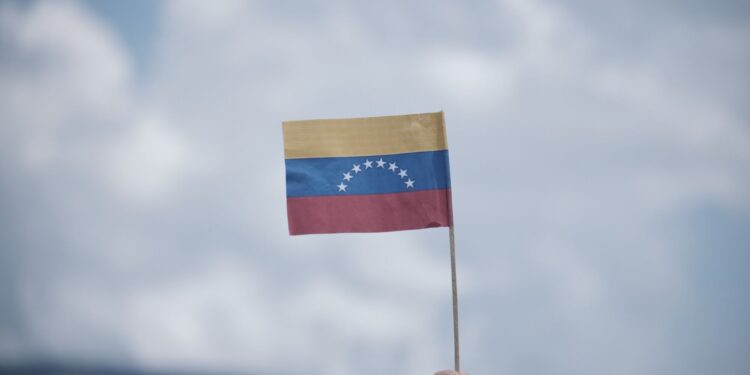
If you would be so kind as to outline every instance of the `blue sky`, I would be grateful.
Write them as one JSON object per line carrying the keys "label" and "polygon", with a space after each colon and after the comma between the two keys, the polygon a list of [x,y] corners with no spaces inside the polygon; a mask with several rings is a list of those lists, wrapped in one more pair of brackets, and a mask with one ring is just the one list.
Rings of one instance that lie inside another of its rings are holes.
{"label": "blue sky", "polygon": [[0,2],[0,363],[97,363],[130,368],[289,374],[428,374],[452,365],[449,257],[446,229],[374,234],[291,237],[287,236],[281,121],[445,111],[450,148],[459,272],[463,366],[472,374],[563,374],[748,373],[750,338],[750,111],[749,8],[745,2],[558,2],[509,0],[466,4],[447,1],[412,2],[66,1]]}
{"label": "blue sky", "polygon": [[93,0],[84,2],[85,6],[91,10],[96,16],[105,20],[114,31],[122,44],[128,51],[131,58],[135,62],[136,79],[147,76],[150,62],[154,59],[154,48],[157,42],[159,30],[160,8],[160,3],[156,1],[136,0],[124,2],[118,1],[101,1]]}

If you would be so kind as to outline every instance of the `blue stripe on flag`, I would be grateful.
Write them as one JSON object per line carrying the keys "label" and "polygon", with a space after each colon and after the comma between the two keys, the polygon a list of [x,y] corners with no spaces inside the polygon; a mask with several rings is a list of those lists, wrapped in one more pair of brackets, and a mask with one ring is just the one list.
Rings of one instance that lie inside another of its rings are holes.
{"label": "blue stripe on flag", "polygon": [[[355,157],[285,159],[286,175],[287,197],[344,195],[357,194],[380,194],[424,190],[450,188],[450,178],[448,170],[448,150]],[[360,173],[355,171],[355,165],[359,165]],[[403,169],[406,176],[399,176]],[[394,162],[396,169],[391,171]],[[371,167],[366,167],[369,160]],[[413,187],[408,186],[410,180]],[[350,180],[345,174],[351,175]]]}

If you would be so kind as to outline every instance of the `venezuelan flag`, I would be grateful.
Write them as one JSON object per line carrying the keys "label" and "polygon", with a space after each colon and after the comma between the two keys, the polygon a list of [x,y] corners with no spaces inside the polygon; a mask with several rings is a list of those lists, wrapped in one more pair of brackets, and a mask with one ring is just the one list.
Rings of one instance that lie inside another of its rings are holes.
{"label": "venezuelan flag", "polygon": [[322,233],[359,232],[378,232],[450,226],[452,222],[450,179],[447,145],[443,112],[434,113],[379,117],[346,119],[291,121],[283,122],[286,173],[288,222],[290,235]]}

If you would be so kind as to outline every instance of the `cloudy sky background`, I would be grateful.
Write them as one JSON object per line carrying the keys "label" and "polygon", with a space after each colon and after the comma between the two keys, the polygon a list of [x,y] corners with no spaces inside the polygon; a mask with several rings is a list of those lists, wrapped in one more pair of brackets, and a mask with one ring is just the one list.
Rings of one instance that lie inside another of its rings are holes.
{"label": "cloudy sky background", "polygon": [[389,233],[289,237],[287,233],[281,120],[445,111],[451,153],[459,275],[463,367],[473,374],[750,374],[750,5],[739,1],[537,1],[454,2],[434,1],[355,2],[115,1],[0,1],[0,363],[88,363],[149,370],[186,370],[298,375],[425,374],[453,366],[447,229]]}

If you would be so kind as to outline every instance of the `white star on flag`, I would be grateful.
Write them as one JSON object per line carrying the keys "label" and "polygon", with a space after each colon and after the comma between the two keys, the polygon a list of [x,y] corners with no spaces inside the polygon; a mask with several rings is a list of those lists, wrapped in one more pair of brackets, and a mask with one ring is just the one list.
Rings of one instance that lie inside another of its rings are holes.
{"label": "white star on flag", "polygon": [[347,185],[346,185],[342,182],[338,185],[337,186],[339,190],[338,190],[339,192],[346,191]]}
{"label": "white star on flag", "polygon": [[380,160],[376,161],[378,169],[379,168],[384,168],[384,167],[386,163],[381,157]]}
{"label": "white star on flag", "polygon": [[343,174],[343,178],[344,180],[349,181],[353,178],[351,174],[348,172],[347,172]]}
{"label": "white star on flag", "polygon": [[402,179],[407,176],[407,171],[408,170],[402,169],[401,170],[398,174]]}
{"label": "white star on flag", "polygon": [[367,160],[364,162],[365,168],[366,169],[372,168],[372,163],[374,162]]}
{"label": "white star on flag", "polygon": [[404,182],[406,184],[407,188],[413,188],[414,186],[415,181],[410,179],[410,177],[408,180]]}
{"label": "white star on flag", "polygon": [[389,163],[389,167],[388,169],[395,172],[398,168],[396,164],[397,163]]}
{"label": "white star on flag", "polygon": [[352,170],[353,172],[354,170],[355,174],[361,172],[360,164],[354,164]]}

